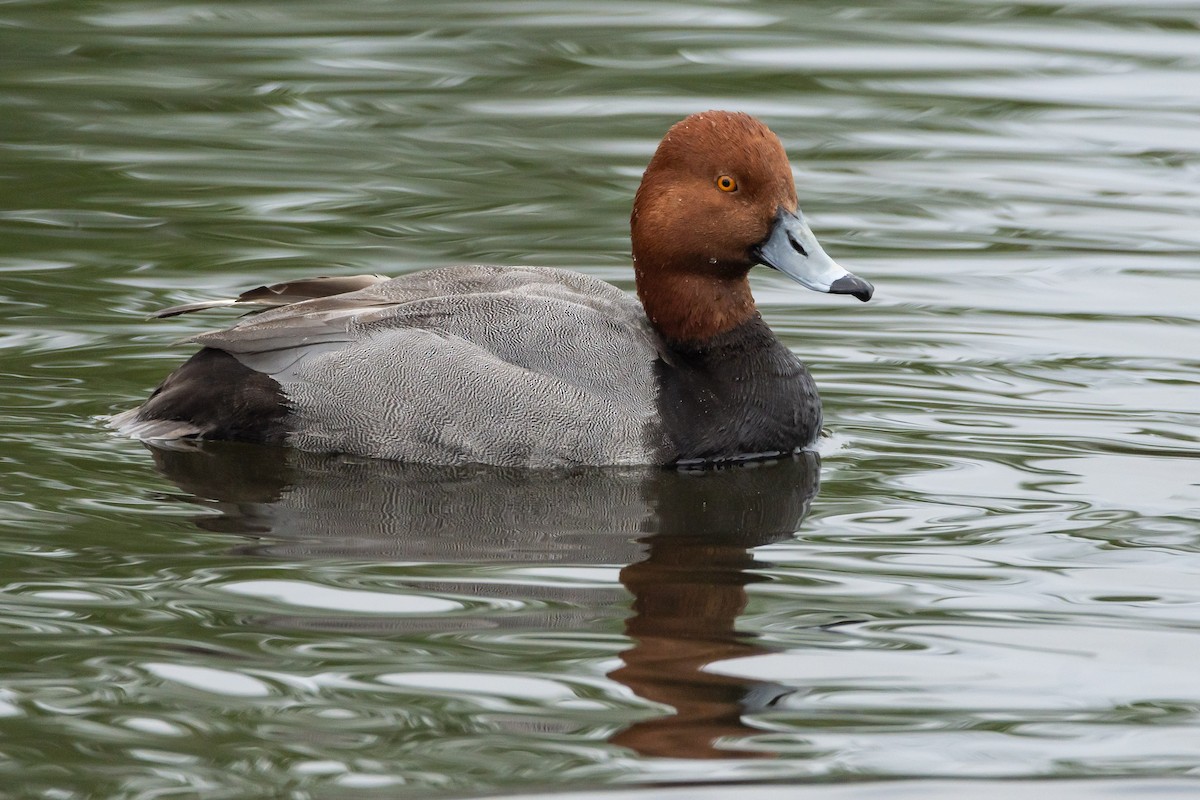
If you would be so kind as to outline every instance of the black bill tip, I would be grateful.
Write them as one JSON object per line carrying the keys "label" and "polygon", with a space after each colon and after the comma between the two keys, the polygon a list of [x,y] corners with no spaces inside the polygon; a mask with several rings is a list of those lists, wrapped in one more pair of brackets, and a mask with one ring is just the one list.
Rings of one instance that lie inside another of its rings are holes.
{"label": "black bill tip", "polygon": [[873,285],[867,281],[853,275],[845,275],[832,283],[828,292],[835,294],[846,294],[854,296],[861,301],[866,302],[870,300],[874,291]]}

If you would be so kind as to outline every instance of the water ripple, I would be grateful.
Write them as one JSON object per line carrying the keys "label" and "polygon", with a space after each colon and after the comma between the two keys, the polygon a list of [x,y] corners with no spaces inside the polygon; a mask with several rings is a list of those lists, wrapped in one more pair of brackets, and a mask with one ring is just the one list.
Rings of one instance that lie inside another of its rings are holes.
{"label": "water ripple", "polygon": [[[1063,781],[1065,777],[1193,775],[1200,707],[1191,671],[1199,631],[1199,274],[1196,3],[1018,2],[823,4],[452,2],[403,9],[380,3],[164,3],[153,0],[79,9],[56,1],[7,3],[0,12],[0,87],[7,210],[0,214],[3,378],[0,625],[5,631],[1,777],[39,796],[250,798],[469,795],[603,785],[632,798],[658,783],[806,781],[813,797],[1006,796],[1044,783],[862,783],[863,778],[1053,777],[1062,796],[1146,795],[1177,782]],[[792,154],[801,203],[831,253],[879,287],[870,305],[804,293],[774,274],[752,276],[765,318],[809,364],[823,393],[827,426],[817,499],[815,464],[689,478],[656,471],[525,476],[296,459],[255,449],[168,455],[110,437],[95,418],[133,404],[189,351],[172,343],[221,323],[216,316],[145,325],[150,310],[307,274],[405,271],[460,262],[533,263],[581,269],[631,289],[627,232],[629,201],[661,131],[685,114],[721,105],[764,117]],[[738,786],[763,798],[796,788]]]}

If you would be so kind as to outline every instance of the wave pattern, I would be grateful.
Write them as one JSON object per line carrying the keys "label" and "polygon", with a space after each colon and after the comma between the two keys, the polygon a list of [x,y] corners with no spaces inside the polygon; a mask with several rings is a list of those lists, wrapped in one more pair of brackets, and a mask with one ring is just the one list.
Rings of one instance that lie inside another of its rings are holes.
{"label": "wave pattern", "polygon": [[[78,4],[23,0],[0,5],[0,163],[6,201],[1,212],[0,548],[0,781],[40,797],[419,797],[644,784],[942,778],[958,782],[916,784],[924,797],[1010,796],[985,778],[1113,778],[1114,797],[1185,790],[1162,778],[1195,776],[1200,700],[1192,666],[1200,656],[1200,138],[1200,4],[1175,1],[910,0],[860,3],[720,2],[263,2]],[[309,274],[405,271],[462,262],[566,265],[631,287],[626,220],[633,189],[660,134],[679,116],[717,106],[763,116],[792,153],[802,204],[831,253],[878,286],[869,306],[800,292],[771,274],[754,279],[765,317],[814,369],[833,434],[816,459],[700,478],[636,471],[533,474],[374,465],[234,448],[155,454],[108,436],[91,419],[136,402],[185,352],[171,343],[211,324],[202,318],[145,326],[140,317],[152,309]],[[837,798],[885,797],[887,789],[848,781]]]}

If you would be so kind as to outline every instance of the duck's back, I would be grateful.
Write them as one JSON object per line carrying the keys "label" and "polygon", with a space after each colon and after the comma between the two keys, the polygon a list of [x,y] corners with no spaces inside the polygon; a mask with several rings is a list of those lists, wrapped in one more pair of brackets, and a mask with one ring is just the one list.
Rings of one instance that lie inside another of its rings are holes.
{"label": "duck's back", "polygon": [[240,412],[272,418],[272,425],[251,421],[247,426],[273,432],[262,439],[303,449],[436,463],[478,462],[501,465],[626,464],[660,462],[665,444],[658,416],[655,364],[660,346],[637,301],[612,285],[581,274],[552,269],[473,267],[433,270],[377,283],[361,290],[294,303],[248,317],[228,329],[194,337],[205,349],[173,374],[148,402],[115,422],[141,439],[212,435],[194,409],[211,407],[214,424],[230,425]]}

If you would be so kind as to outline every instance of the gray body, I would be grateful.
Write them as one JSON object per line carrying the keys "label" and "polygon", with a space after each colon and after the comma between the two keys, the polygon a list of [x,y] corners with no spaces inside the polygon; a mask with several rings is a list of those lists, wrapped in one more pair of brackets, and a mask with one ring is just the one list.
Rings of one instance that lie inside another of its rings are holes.
{"label": "gray body", "polygon": [[[286,443],[305,450],[444,464],[463,463],[528,466],[662,463],[666,444],[657,402],[656,366],[661,346],[638,301],[612,285],[578,273],[555,269],[470,266],[432,270],[378,282],[356,291],[291,303],[244,318],[230,328],[194,337],[191,341],[225,352],[278,383],[288,410]],[[142,440],[204,434],[173,421],[147,418],[136,409],[113,418],[115,426]]]}

